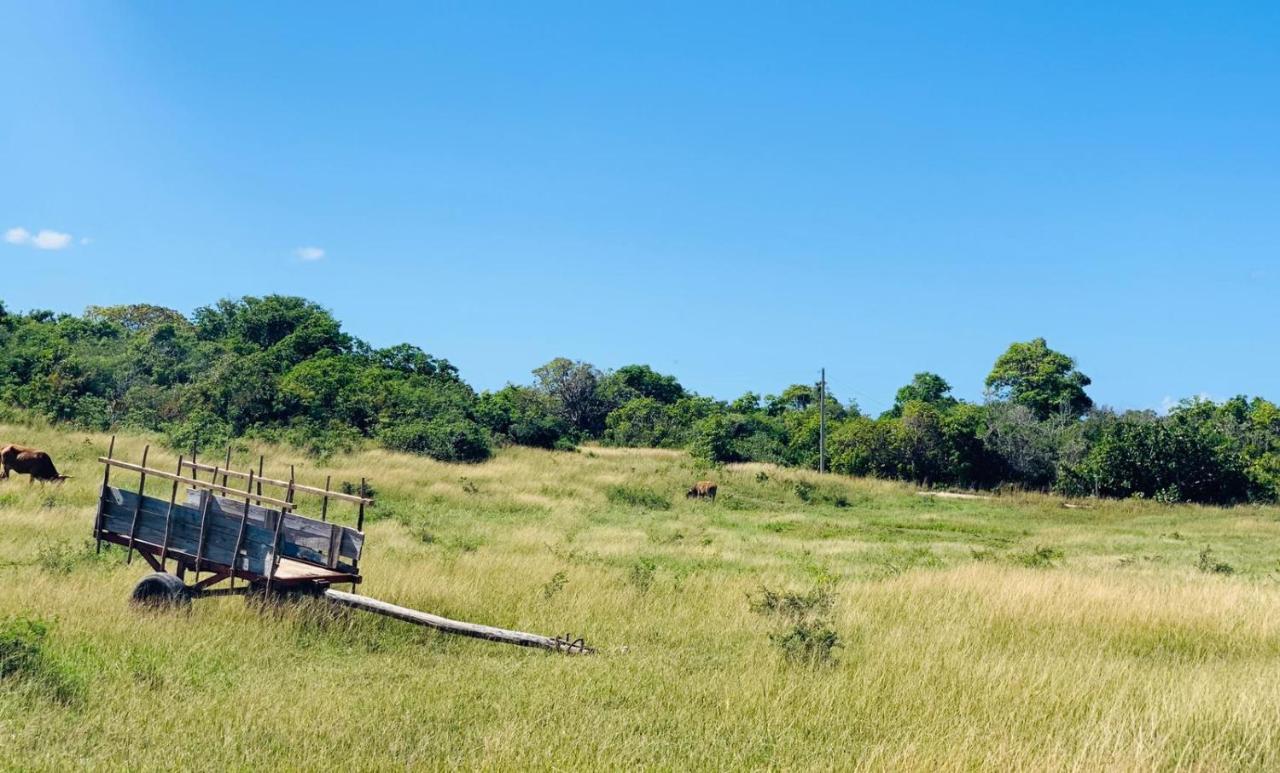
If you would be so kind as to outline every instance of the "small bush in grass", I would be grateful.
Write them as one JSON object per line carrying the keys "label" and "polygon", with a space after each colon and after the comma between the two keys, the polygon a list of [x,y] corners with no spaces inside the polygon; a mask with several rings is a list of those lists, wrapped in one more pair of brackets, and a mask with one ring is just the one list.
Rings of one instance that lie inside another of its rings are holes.
{"label": "small bush in grass", "polygon": [[813,664],[829,663],[834,660],[834,650],[841,645],[838,633],[832,628],[830,616],[834,605],[834,596],[828,583],[822,583],[807,592],[781,592],[762,586],[759,596],[749,598],[750,609],[755,613],[782,619],[783,625],[769,635],[770,641],[781,650],[786,659]]}
{"label": "small bush in grass", "polygon": [[44,657],[43,648],[49,625],[40,620],[17,617],[5,620],[0,626],[0,679],[33,674],[40,668]]}
{"label": "small bush in grass", "polygon": [[797,481],[793,487],[793,491],[800,500],[807,504],[829,504],[839,508],[849,507],[851,503],[846,493],[837,487],[829,486],[819,486],[806,481]]}
{"label": "small bush in grass", "polygon": [[636,560],[629,569],[628,580],[640,593],[646,593],[652,588],[656,573],[656,564],[653,559],[643,557]]}
{"label": "small bush in grass", "polygon": [[829,663],[834,660],[834,650],[841,645],[838,634],[823,620],[798,622],[783,630],[770,635],[771,641],[780,648],[787,659],[813,664]]}
{"label": "small bush in grass", "polygon": [[78,544],[67,541],[60,541],[46,544],[37,549],[36,562],[44,571],[56,574],[67,574],[82,565],[100,563],[116,554],[116,547],[110,544],[104,544],[104,549],[100,554],[96,549],[94,540],[87,539]]}
{"label": "small bush in grass", "polygon": [[779,616],[792,621],[799,621],[813,617],[823,617],[830,613],[834,604],[834,596],[828,587],[820,585],[806,592],[779,592],[761,585],[760,596],[749,598],[749,604],[752,611],[758,614]]}
{"label": "small bush in grass", "polygon": [[79,701],[83,697],[84,686],[81,680],[72,672],[49,656],[46,650],[46,642],[51,629],[51,625],[42,620],[19,617],[12,617],[0,622],[0,680],[22,680],[61,703],[68,704]]}
{"label": "small bush in grass", "polygon": [[543,598],[549,600],[562,591],[568,581],[567,573],[563,571],[557,571],[548,582],[543,585],[542,590]]}
{"label": "small bush in grass", "polygon": [[652,510],[669,510],[672,506],[670,498],[650,489],[640,487],[620,485],[608,487],[605,498],[612,504]]}
{"label": "small bush in grass", "polygon": [[[340,491],[344,494],[358,496],[361,494],[360,485],[358,482],[342,481],[340,484]],[[364,485],[364,492],[363,496],[367,499],[376,500],[376,492],[373,486],[366,481]]]}
{"label": "small bush in grass", "polygon": [[1235,573],[1234,567],[1227,563],[1218,561],[1213,551],[1210,546],[1206,545],[1199,554],[1197,563],[1197,567],[1201,572],[1227,575]]}
{"label": "small bush in grass", "polygon": [[1016,556],[1015,561],[1024,566],[1032,568],[1050,568],[1065,556],[1062,550],[1049,546],[1037,546],[1031,552]]}
{"label": "small bush in grass", "polygon": [[447,550],[458,553],[472,553],[477,551],[484,543],[483,539],[474,535],[458,535],[451,538],[446,542],[445,546]]}

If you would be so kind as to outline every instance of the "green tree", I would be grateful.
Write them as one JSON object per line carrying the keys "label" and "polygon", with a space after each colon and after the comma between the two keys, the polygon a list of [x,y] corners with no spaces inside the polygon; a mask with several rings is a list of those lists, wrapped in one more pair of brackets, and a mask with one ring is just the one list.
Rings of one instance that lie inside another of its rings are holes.
{"label": "green tree", "polygon": [[498,440],[516,444],[550,449],[556,447],[572,430],[565,420],[558,415],[553,401],[546,395],[530,387],[509,385],[496,392],[487,392],[480,395],[476,409],[478,419]]}
{"label": "green tree", "polygon": [[682,437],[680,428],[673,426],[672,417],[668,406],[651,397],[636,397],[608,414],[604,439],[610,445],[638,447],[666,447],[680,444]]}
{"label": "green tree", "polygon": [[558,413],[577,431],[589,436],[598,434],[603,428],[607,411],[597,391],[601,378],[601,372],[591,364],[560,357],[533,370],[538,389],[553,400]]}
{"label": "green tree", "polygon": [[672,404],[686,395],[685,391],[675,377],[659,373],[647,365],[636,364],[621,367],[604,377],[600,385],[600,393],[610,404],[619,405],[637,397],[647,397],[664,404]]}
{"label": "green tree", "polygon": [[714,414],[701,420],[694,425],[690,453],[695,459],[708,463],[715,464],[738,461],[733,443],[734,431],[732,422],[723,414]]}
{"label": "green tree", "polygon": [[906,404],[913,401],[936,406],[945,410],[957,404],[956,398],[950,396],[951,385],[939,375],[928,372],[916,373],[911,382],[897,391],[894,406],[884,415],[894,417],[900,417]]}
{"label": "green tree", "polygon": [[1091,384],[1089,377],[1077,370],[1073,359],[1048,347],[1045,338],[1037,338],[1028,342],[1014,343],[997,360],[986,380],[986,387],[998,397],[1027,407],[1041,420],[1056,412],[1065,412],[1072,416],[1081,416],[1094,405],[1083,389]]}

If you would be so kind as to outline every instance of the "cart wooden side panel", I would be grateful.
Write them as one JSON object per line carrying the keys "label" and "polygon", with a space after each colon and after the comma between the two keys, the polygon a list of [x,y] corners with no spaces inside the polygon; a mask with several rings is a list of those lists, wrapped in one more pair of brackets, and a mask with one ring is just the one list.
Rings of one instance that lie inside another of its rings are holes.
{"label": "cart wooden side panel", "polygon": [[[175,503],[107,485],[102,489],[95,537],[134,548],[153,555],[163,553],[194,568],[196,555],[200,556],[200,569],[232,573],[239,577],[256,580],[272,576],[277,525],[282,517],[281,511],[250,505],[247,519],[244,504],[202,490],[189,492],[186,503]],[[352,529],[286,512],[280,530],[280,559],[290,561],[285,576],[277,574],[279,581],[318,579],[346,582],[359,582],[357,567],[363,544],[363,534]],[[203,508],[205,496],[209,499],[207,513]]]}

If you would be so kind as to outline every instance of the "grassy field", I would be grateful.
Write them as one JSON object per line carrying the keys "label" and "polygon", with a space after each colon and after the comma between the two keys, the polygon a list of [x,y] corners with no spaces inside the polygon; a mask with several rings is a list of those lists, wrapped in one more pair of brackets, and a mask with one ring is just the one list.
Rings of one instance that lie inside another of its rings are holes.
{"label": "grassy field", "polygon": [[[62,486],[27,485],[25,477],[0,482],[0,616],[11,640],[21,617],[49,623],[40,649],[0,683],[0,766],[11,768],[370,769],[417,767],[606,769],[863,768],[1277,768],[1280,760],[1280,509],[1217,509],[1131,501],[1076,503],[1030,494],[976,500],[920,497],[910,487],[752,465],[700,472],[681,453],[606,449],[563,454],[511,448],[481,466],[454,466],[371,450],[326,464],[338,481],[370,476],[379,502],[367,527],[364,594],[440,614],[535,632],[584,634],[601,654],[580,659],[451,637],[359,613],[333,615],[319,603],[266,607],[236,598],[198,600],[188,612],[146,613],[125,602],[146,564],[125,565],[119,548],[96,555],[88,541],[106,436],[0,424],[0,441],[43,446],[73,478]],[[317,464],[285,449],[247,446],[237,451],[244,467],[262,451],[278,476],[294,461],[304,482],[324,482]],[[685,501],[682,490],[701,476],[719,481],[717,503]],[[118,454],[137,460],[147,437],[120,437]],[[171,468],[177,457],[153,447],[153,464]]]}

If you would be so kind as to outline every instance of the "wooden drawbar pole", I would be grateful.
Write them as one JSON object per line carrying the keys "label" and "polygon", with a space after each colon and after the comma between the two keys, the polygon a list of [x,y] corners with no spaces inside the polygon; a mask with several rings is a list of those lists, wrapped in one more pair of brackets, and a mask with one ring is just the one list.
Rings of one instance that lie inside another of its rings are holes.
{"label": "wooden drawbar pole", "polygon": [[453,634],[520,646],[540,648],[572,654],[590,654],[595,651],[578,640],[571,642],[562,639],[529,633],[458,621],[330,588],[325,590],[324,596],[333,602]]}

